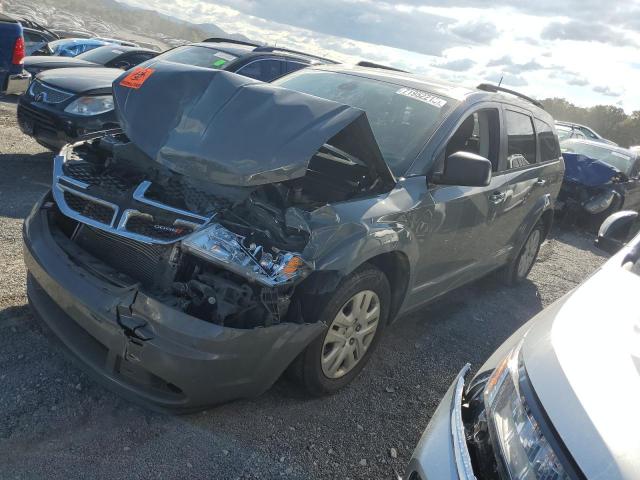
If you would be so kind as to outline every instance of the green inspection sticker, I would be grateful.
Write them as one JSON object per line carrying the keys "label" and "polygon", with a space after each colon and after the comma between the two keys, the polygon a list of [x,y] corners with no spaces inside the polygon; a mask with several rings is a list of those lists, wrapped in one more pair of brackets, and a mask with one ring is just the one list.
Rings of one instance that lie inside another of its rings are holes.
{"label": "green inspection sticker", "polygon": [[223,59],[216,60],[213,64],[214,67],[220,67],[224,65],[227,61]]}

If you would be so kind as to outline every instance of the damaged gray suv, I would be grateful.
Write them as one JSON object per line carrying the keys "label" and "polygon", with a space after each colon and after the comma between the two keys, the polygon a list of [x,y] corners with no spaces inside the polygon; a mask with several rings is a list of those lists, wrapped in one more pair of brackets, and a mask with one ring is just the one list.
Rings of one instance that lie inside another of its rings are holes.
{"label": "damaged gray suv", "polygon": [[52,190],[35,207],[23,226],[29,298],[34,310],[80,363],[113,389],[158,408],[185,411],[265,392],[286,370],[313,395],[334,392],[357,377],[390,321],[457,287],[498,269],[509,284],[525,279],[552,224],[553,205],[563,177],[563,165],[552,118],[531,100],[487,85],[469,90],[393,71],[342,66],[323,66],[305,69],[268,84],[230,73],[158,61],[123,75],[114,84],[114,99],[122,130],[102,133],[65,147],[55,159]]}

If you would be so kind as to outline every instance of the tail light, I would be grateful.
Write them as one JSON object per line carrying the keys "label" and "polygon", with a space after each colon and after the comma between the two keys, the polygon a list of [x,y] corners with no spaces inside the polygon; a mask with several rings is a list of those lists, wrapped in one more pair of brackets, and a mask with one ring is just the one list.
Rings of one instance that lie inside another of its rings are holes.
{"label": "tail light", "polygon": [[23,64],[25,55],[25,46],[24,39],[21,35],[16,41],[13,49],[12,60],[12,65],[18,65]]}

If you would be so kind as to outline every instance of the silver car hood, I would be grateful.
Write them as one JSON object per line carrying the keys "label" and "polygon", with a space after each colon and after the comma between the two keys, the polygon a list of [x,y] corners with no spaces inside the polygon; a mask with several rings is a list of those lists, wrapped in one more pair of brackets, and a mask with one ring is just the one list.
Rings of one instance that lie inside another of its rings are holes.
{"label": "silver car hood", "polygon": [[534,389],[551,421],[569,451],[588,479],[637,479],[640,471],[640,415],[637,403],[640,396],[640,309],[634,300],[640,292],[640,276],[620,268],[628,247],[615,256],[582,285],[542,313],[526,336],[522,349],[524,363]]}
{"label": "silver car hood", "polygon": [[393,183],[393,177],[382,156],[364,111],[350,106],[250,79],[230,72],[201,68],[161,61],[155,61],[123,74],[113,85],[115,108],[122,128],[130,140],[152,159],[177,173],[218,184],[238,186],[253,186],[290,180],[304,176],[311,159],[324,144],[338,137],[349,146],[349,153],[368,165],[377,177],[389,184]]}

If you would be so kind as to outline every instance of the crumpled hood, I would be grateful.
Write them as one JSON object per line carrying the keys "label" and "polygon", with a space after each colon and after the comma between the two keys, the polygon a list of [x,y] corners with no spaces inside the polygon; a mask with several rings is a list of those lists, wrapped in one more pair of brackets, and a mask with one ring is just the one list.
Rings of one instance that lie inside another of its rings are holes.
{"label": "crumpled hood", "polygon": [[359,152],[350,152],[369,164],[380,175],[393,179],[375,140],[364,111],[345,105],[271,85],[228,72],[158,61],[125,73],[113,83],[115,107],[122,128],[130,140],[152,159],[177,173],[224,185],[253,186],[304,177],[310,160],[322,145],[348,127]]}
{"label": "crumpled hood", "polygon": [[588,479],[636,479],[640,470],[640,418],[636,403],[640,395],[640,313],[634,301],[640,288],[640,276],[621,268],[625,251],[610,260],[602,269],[574,291],[542,312],[526,336],[522,351],[524,363],[533,387],[553,425],[567,448]]}
{"label": "crumpled hood", "polygon": [[573,153],[563,153],[565,168],[564,178],[569,181],[591,187],[599,186],[608,183],[612,177],[619,173],[619,170],[608,164],[603,162],[586,156]]}

